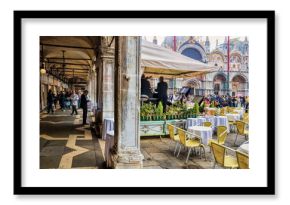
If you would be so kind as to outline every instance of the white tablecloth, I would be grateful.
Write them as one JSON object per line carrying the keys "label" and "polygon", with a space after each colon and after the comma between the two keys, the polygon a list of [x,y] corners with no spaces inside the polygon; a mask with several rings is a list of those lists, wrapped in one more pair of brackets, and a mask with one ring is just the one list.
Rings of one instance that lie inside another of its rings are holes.
{"label": "white tablecloth", "polygon": [[211,128],[210,127],[198,126],[190,126],[192,127],[188,127],[188,131],[193,133],[201,137],[202,141],[203,144],[206,145],[208,144],[208,140],[212,139],[212,133],[213,133]]}
{"label": "white tablecloth", "polygon": [[206,120],[206,119],[202,117],[197,117],[199,118],[187,118],[186,125],[186,127],[187,129],[192,126],[203,126],[203,122],[207,121]]}
{"label": "white tablecloth", "polygon": [[215,116],[204,116],[201,118],[205,118],[205,122],[211,122],[212,124],[212,128],[215,128],[216,124],[215,126],[216,122],[215,121]]}
{"label": "white tablecloth", "polygon": [[237,150],[244,153],[249,154],[249,142],[247,142],[249,141],[245,142],[241,145],[240,146]]}
{"label": "white tablecloth", "polygon": [[241,120],[245,111],[244,108],[237,108],[233,110],[235,111],[233,112],[237,112],[240,116],[240,118]]}
{"label": "white tablecloth", "polygon": [[225,115],[227,116],[227,117],[229,121],[234,121],[242,119],[240,118],[240,114],[234,114],[230,113]]}
{"label": "white tablecloth", "polygon": [[215,126],[226,126],[228,131],[229,132],[230,132],[228,120],[229,119],[225,116],[216,116],[215,119]]}
{"label": "white tablecloth", "polygon": [[105,155],[104,153],[106,163],[107,165],[107,167],[111,167],[112,165],[111,159],[110,150],[114,145],[114,131],[109,131],[106,133],[105,146]]}
{"label": "white tablecloth", "polygon": [[109,131],[113,131],[114,129],[114,118],[105,118],[103,123],[102,138],[104,141],[106,138],[106,133]]}

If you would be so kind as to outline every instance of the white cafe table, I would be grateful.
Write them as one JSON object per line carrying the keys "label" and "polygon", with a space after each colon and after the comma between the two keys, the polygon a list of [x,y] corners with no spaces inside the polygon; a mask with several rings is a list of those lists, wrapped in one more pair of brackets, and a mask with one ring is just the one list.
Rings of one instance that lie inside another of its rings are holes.
{"label": "white cafe table", "polygon": [[[216,124],[215,116],[207,115],[203,116],[198,118],[205,118],[205,122],[211,122],[212,126],[212,130],[213,129],[216,127],[215,123]],[[204,124],[200,125],[200,126],[204,126],[202,125]]]}
{"label": "white cafe table", "polygon": [[106,133],[105,144],[105,152],[104,154],[107,167],[112,167],[112,163],[111,158],[110,150],[114,145],[114,131],[109,131]]}
{"label": "white cafe table", "polygon": [[[200,136],[202,140],[202,144],[207,145],[209,140],[212,139],[212,132],[213,134],[212,128],[203,126],[190,126],[192,127],[188,127],[188,132],[191,132],[195,134],[196,135]],[[190,135],[189,136],[190,138]]]}
{"label": "white cafe table", "polygon": [[228,120],[229,119],[225,116],[216,116],[215,119],[215,126],[226,126],[227,128],[228,133],[230,132]]}
{"label": "white cafe table", "polygon": [[240,116],[240,120],[242,118],[245,111],[244,108],[235,108],[233,111],[238,113]]}
{"label": "white cafe table", "polygon": [[249,141],[244,142],[241,146],[240,144],[240,146],[237,150],[246,154],[249,154]]}
{"label": "white cafe table", "polygon": [[106,133],[109,131],[113,131],[114,129],[114,118],[105,118],[103,124],[102,135],[102,139],[105,140],[106,138]]}
{"label": "white cafe table", "polygon": [[226,114],[226,115],[229,121],[234,121],[242,119],[240,118],[240,114],[237,114],[230,113]]}
{"label": "white cafe table", "polygon": [[192,126],[201,126],[204,124],[202,123],[206,121],[206,119],[202,117],[197,117],[199,118],[187,118],[186,125],[186,127],[187,129]]}

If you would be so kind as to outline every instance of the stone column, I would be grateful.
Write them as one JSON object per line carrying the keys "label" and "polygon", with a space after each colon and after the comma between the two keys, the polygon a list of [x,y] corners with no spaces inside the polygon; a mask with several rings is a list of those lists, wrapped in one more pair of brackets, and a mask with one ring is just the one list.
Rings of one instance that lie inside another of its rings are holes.
{"label": "stone column", "polygon": [[98,74],[98,83],[97,87],[98,91],[98,100],[97,98],[98,108],[101,110],[102,114],[101,120],[103,121],[104,118],[113,118],[114,116],[114,48],[108,47],[105,37],[101,37],[100,56],[98,60],[97,66],[98,71],[97,76]]}
{"label": "stone column", "polygon": [[143,156],[140,151],[139,121],[140,99],[140,37],[116,37],[115,68],[115,129],[114,131],[115,147],[111,152],[113,168],[142,168],[143,166],[142,159],[143,161]]}

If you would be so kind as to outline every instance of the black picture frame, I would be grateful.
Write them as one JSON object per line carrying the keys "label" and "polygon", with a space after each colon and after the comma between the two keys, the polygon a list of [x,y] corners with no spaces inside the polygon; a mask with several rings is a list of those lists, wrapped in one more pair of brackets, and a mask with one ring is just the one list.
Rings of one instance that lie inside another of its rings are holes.
{"label": "black picture frame", "polygon": [[267,82],[271,82],[267,87],[267,125],[275,125],[275,92],[275,11],[14,11],[14,195],[46,195],[50,194],[57,195],[122,195],[126,194],[129,195],[214,195],[218,194],[235,195],[271,195],[275,194],[275,127],[267,126],[267,187],[26,187],[22,186],[22,151],[21,147],[22,141],[22,135],[21,131],[22,125],[21,118],[22,114],[21,109],[22,96],[21,89],[21,77],[22,71],[21,66],[22,62],[21,47],[21,32],[22,19],[27,19],[36,18],[40,19],[69,18],[78,18],[82,19],[91,18],[135,18],[139,19],[154,18],[174,18],[178,19],[182,18],[225,19],[229,18],[234,19],[267,19]]}

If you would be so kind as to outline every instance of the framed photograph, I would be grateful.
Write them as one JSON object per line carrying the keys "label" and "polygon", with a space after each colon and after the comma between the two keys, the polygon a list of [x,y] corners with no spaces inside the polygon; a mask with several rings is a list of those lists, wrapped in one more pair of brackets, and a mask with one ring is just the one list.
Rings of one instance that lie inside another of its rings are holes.
{"label": "framed photograph", "polygon": [[14,195],[38,194],[145,195],[275,195],[275,11],[14,11]]}

